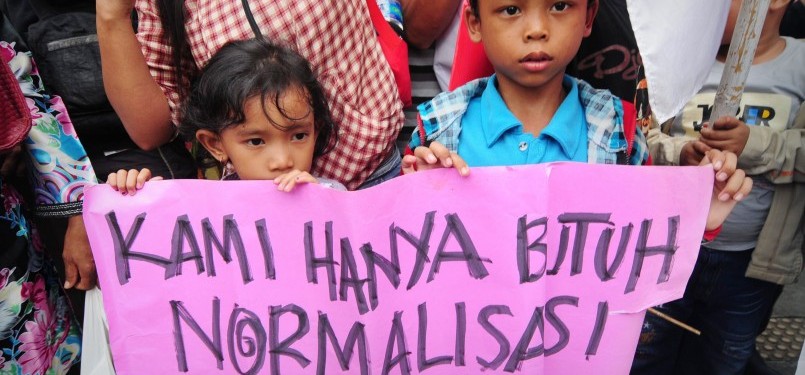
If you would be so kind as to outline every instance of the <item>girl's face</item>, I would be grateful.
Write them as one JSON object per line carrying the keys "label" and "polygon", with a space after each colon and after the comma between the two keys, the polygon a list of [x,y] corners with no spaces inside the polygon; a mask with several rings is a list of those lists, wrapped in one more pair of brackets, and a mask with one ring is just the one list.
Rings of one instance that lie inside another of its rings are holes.
{"label": "girl's face", "polygon": [[[290,89],[280,97],[279,104],[283,111],[278,109],[270,98],[263,107],[260,96],[247,99],[244,110],[246,117],[245,121],[241,124],[226,128],[217,137],[217,141],[212,141],[208,149],[215,157],[225,156],[232,164],[241,180],[271,180],[293,170],[310,171],[316,140],[313,111],[308,102],[306,92],[302,89]],[[204,142],[199,133],[199,141]]]}

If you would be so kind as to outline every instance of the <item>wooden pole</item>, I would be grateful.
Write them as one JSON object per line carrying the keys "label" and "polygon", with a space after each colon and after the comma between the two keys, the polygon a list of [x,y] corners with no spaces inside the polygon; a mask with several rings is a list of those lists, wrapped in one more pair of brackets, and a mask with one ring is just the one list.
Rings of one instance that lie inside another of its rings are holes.
{"label": "wooden pole", "polygon": [[651,307],[647,309],[650,313],[652,313],[667,321],[696,335],[701,335],[701,331],[698,330],[686,324],[655,309]]}
{"label": "wooden pole", "polygon": [[719,86],[717,90],[714,105],[709,118],[713,121],[723,116],[733,116],[737,115],[747,76],[751,68],[758,42],[768,9],[770,0],[743,0],[735,28],[731,39],[730,46]]}

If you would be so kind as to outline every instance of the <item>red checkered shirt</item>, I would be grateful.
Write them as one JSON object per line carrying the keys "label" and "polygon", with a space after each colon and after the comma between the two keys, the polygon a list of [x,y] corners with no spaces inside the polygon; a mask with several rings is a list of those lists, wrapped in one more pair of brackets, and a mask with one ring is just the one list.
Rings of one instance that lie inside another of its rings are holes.
{"label": "red checkered shirt", "polygon": [[[263,35],[270,40],[288,45],[309,60],[328,97],[333,117],[340,127],[336,149],[316,161],[312,174],[337,180],[354,190],[375,170],[392,148],[397,135],[404,122],[404,118],[393,74],[379,46],[364,0],[250,0],[250,7]],[[253,38],[254,34],[248,23],[241,0],[185,0],[188,15],[186,23],[187,35],[196,66],[202,67],[222,45],[229,41]],[[180,102],[169,46],[162,42],[163,30],[159,19],[155,0],[136,0],[136,7],[139,17],[138,36],[150,71],[167,96],[175,123],[177,119],[177,107]]]}

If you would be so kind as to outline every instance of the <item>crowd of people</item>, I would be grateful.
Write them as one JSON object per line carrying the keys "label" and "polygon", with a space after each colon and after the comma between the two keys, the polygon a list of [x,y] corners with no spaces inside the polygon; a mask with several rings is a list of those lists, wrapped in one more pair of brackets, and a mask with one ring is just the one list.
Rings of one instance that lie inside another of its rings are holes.
{"label": "crowd of people", "polygon": [[[205,177],[226,180],[270,180],[287,193],[300,183],[318,183],[342,190],[364,189],[408,173],[437,168],[452,168],[465,177],[474,167],[533,164],[559,161],[635,165],[713,165],[714,188],[701,249],[684,298],[655,308],[702,331],[700,336],[691,335],[656,315],[647,315],[632,367],[632,374],[744,374],[783,287],[799,279],[805,251],[805,110],[805,42],[801,41],[803,0],[771,0],[737,117],[708,118],[742,1],[733,0],[720,49],[705,85],[678,116],[665,124],[653,124],[639,54],[623,0],[468,0],[401,0],[402,33],[421,71],[412,69],[414,105],[404,110],[396,82],[367,10],[367,0],[220,1],[114,0],[97,1],[7,0],[0,3],[3,18],[0,48],[4,69],[3,96],[22,100],[4,100],[0,128],[9,133],[21,123],[31,124],[25,139],[1,150],[0,231],[0,373],[52,374],[76,371],[81,351],[81,292],[96,287],[95,267],[81,216],[82,189],[103,180],[123,194],[134,195],[150,180]],[[481,43],[494,73],[447,90],[458,28],[465,27],[471,41]],[[601,55],[612,47],[627,54],[617,70],[602,74]]]}

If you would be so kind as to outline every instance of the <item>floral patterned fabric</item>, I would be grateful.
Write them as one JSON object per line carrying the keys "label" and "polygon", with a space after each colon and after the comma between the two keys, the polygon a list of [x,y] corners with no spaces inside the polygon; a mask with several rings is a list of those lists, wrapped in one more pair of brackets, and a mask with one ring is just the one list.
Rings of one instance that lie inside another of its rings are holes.
{"label": "floral patterned fabric", "polygon": [[78,361],[81,349],[81,336],[80,329],[58,279],[55,268],[45,258],[41,244],[34,230],[23,214],[21,196],[10,186],[0,181],[0,199],[3,203],[0,212],[0,242],[3,246],[0,256],[0,349],[0,374],[63,374]]}
{"label": "floral patterned fabric", "polygon": [[[79,361],[81,350],[81,332],[53,265],[44,254],[42,245],[33,226],[26,218],[21,195],[10,185],[0,179],[0,351],[0,374],[29,375],[64,374]],[[30,168],[37,211],[49,216],[68,216],[80,213],[84,187],[94,182],[94,173],[60,98],[46,94],[36,68],[28,54],[15,52],[13,44],[0,41],[0,59],[9,65],[17,77],[32,115],[33,125],[24,145],[30,156]]]}
{"label": "floral patterned fabric", "polygon": [[30,155],[32,175],[35,196],[33,201],[37,215],[66,217],[80,213],[84,187],[95,183],[94,172],[84,149],[79,140],[61,97],[47,93],[34,63],[29,54],[16,52],[11,44],[0,40],[0,59],[9,65],[19,82],[31,112],[33,124],[29,135],[25,142],[26,150]]}

